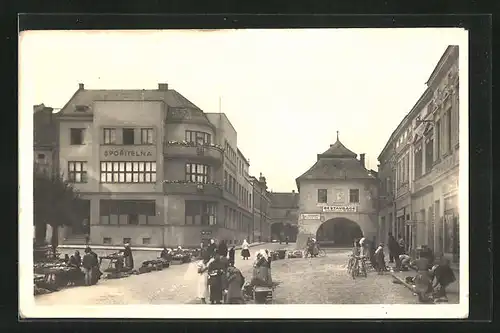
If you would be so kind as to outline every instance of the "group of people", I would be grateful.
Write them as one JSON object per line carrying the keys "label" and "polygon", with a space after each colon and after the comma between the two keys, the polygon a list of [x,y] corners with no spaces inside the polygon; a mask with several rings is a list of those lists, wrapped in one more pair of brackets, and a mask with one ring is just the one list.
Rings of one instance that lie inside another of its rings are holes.
{"label": "group of people", "polygon": [[362,237],[354,240],[353,253],[354,257],[368,258],[372,266],[377,272],[377,274],[384,274],[382,273],[388,269],[385,262],[384,244],[380,243],[376,246],[375,236],[371,241],[366,239],[365,237]]}
{"label": "group of people", "polygon": [[[87,286],[95,285],[103,274],[100,270],[99,258],[97,254],[87,245],[84,251],[84,256],[82,257],[77,249],[74,254],[70,256],[66,253],[64,260],[68,266],[77,268],[83,272],[84,276],[84,284]],[[124,249],[119,252],[123,254],[123,261],[120,257],[117,261],[116,266],[117,270],[124,268],[131,271],[134,267],[134,263],[132,251],[130,244],[125,244]],[[77,281],[78,277],[76,277],[71,280]],[[75,274],[80,273],[77,269]]]}
{"label": "group of people", "polygon": [[[198,297],[204,305],[208,299],[211,304],[222,304],[223,300],[226,304],[244,304],[243,287],[245,283],[245,278],[239,269],[235,267],[235,245],[228,250],[226,243],[222,240],[218,245],[212,238],[208,247],[203,249],[202,254],[202,258],[197,265],[197,271],[199,276],[198,291]],[[254,272],[250,284],[255,285],[267,285],[272,284],[270,269],[270,260],[269,251],[263,250],[257,253],[254,265]],[[244,260],[248,260],[250,256],[248,241],[243,241],[241,254]]]}
{"label": "group of people", "polygon": [[[80,269],[78,270],[83,270],[84,278],[84,284],[88,286],[96,284],[102,274],[99,268],[98,256],[88,245],[84,251],[85,253],[83,259],[77,249],[74,254],[70,256],[66,253],[64,260],[68,266],[74,267]],[[74,283],[80,278],[76,276],[70,280]],[[75,274],[81,275],[80,271],[76,270]]]}

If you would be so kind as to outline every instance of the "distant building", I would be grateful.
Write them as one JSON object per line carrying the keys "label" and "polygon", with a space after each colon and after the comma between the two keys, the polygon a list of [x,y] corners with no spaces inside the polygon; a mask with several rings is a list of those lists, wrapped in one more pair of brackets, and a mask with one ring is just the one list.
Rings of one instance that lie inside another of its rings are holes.
{"label": "distant building", "polygon": [[449,46],[443,54],[427,83],[427,88],[415,105],[394,131],[378,158],[380,163],[379,176],[382,185],[381,196],[385,199],[380,211],[380,227],[381,233],[391,232],[396,235],[400,233],[406,242],[408,251],[412,253],[422,245],[428,245],[438,254],[443,253],[457,263],[459,256],[459,217],[458,194],[459,160],[459,66],[458,62],[459,50],[458,46]]}
{"label": "distant building", "polygon": [[261,173],[258,179],[253,176],[250,178],[253,186],[253,204],[252,202],[253,210],[253,233],[252,238],[254,242],[258,242],[271,241],[271,228],[270,213],[271,199],[268,190],[266,178]]}
{"label": "distant building", "polygon": [[378,201],[377,197],[378,181],[372,171],[365,169],[365,155],[361,154],[358,161],[357,154],[351,151],[342,144],[337,137],[337,141],[327,150],[322,154],[318,154],[316,163],[307,171],[295,180],[299,191],[299,217],[298,221],[299,229],[297,240],[297,247],[303,248],[308,237],[316,238],[320,241],[338,246],[351,246],[354,238],[364,236],[371,240],[377,233],[377,219]]}
{"label": "distant building", "polygon": [[[117,245],[129,242],[134,246],[199,246],[201,242],[213,238],[233,244],[239,243],[249,236],[249,230],[254,221],[250,186],[248,176],[248,162],[238,150],[236,132],[224,113],[206,113],[176,91],[161,83],[156,90],[86,90],[83,83],[59,113],[60,128],[59,133],[59,163],[65,178],[72,182],[89,204],[90,240],[91,244]],[[71,243],[80,238],[79,233],[69,233],[67,243]]]}
{"label": "distant building", "polygon": [[33,120],[34,130],[33,134],[34,136],[33,148],[34,154],[34,167],[39,171],[51,175],[54,173],[58,174],[58,158],[57,154],[58,150],[58,130],[57,115],[53,113],[53,109],[42,104],[34,106]]}
{"label": "distant building", "polygon": [[280,239],[285,240],[287,236],[290,242],[295,242],[298,231],[298,224],[299,194],[294,191],[290,192],[270,192],[271,206],[270,212],[271,228],[271,238],[278,240]]}

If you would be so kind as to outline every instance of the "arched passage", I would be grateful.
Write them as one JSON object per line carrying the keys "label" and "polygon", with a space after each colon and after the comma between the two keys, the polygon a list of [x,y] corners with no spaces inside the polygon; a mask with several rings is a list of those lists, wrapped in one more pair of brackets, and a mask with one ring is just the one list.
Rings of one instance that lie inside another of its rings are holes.
{"label": "arched passage", "polygon": [[324,246],[348,247],[352,246],[354,239],[362,237],[363,233],[359,225],[355,222],[346,218],[335,218],[328,220],[321,224],[316,233],[316,239]]}
{"label": "arched passage", "polygon": [[280,237],[283,241],[288,237],[289,242],[295,242],[297,237],[298,231],[298,227],[297,225],[293,225],[289,223],[277,222],[271,224],[271,236],[273,240],[280,240]]}

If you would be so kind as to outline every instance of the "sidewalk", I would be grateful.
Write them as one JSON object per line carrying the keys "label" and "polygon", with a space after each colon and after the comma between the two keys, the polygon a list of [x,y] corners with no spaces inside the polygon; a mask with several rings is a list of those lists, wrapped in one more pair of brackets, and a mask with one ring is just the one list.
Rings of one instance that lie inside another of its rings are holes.
{"label": "sidewalk", "polygon": [[[119,250],[123,249],[123,246],[108,246],[94,245],[90,245],[92,249],[101,250]],[[153,247],[134,247],[133,245],[132,249],[135,251],[151,251],[160,252],[164,249],[163,248]],[[77,245],[71,245],[67,244],[69,245],[60,245],[59,244],[58,249],[77,249],[81,250],[85,249],[86,245],[81,244]],[[266,242],[257,242],[259,243],[255,243],[249,244],[249,247],[253,247],[258,246],[264,244],[266,244]],[[234,248],[237,250],[241,249],[241,245]]]}
{"label": "sidewalk", "polygon": [[[454,270],[455,276],[457,280],[447,287],[446,290],[447,295],[449,304],[458,304],[460,301],[459,297],[460,283],[460,276],[459,272]],[[396,272],[391,269],[390,273],[394,279],[398,281],[407,288],[413,292],[414,292],[414,285],[410,284],[405,281],[406,277],[415,277],[416,271],[413,270]]]}

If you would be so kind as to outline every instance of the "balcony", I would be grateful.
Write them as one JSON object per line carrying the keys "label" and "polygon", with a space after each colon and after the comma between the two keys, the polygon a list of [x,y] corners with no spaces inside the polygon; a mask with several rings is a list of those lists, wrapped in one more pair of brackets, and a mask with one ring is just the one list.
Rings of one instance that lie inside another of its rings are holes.
{"label": "balcony", "polygon": [[165,194],[192,195],[200,195],[216,197],[222,197],[222,186],[217,183],[209,183],[205,184],[201,183],[196,183],[185,181],[165,181],[163,184],[163,190]]}
{"label": "balcony", "polygon": [[167,158],[187,158],[193,160],[197,160],[205,162],[209,162],[218,164],[222,163],[223,157],[223,150],[220,146],[211,144],[207,145],[197,145],[197,144],[184,141],[167,141],[164,146],[164,156]]}

